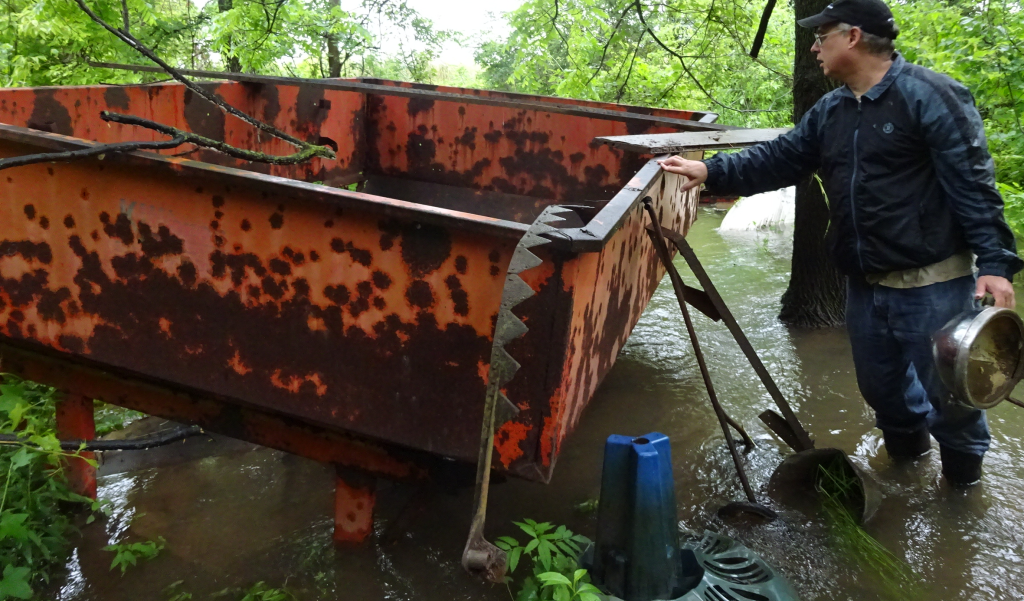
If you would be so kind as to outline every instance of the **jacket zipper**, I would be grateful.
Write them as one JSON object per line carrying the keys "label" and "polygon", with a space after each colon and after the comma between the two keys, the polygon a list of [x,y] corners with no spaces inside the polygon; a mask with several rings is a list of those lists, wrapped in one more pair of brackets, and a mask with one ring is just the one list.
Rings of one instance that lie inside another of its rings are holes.
{"label": "jacket zipper", "polygon": [[853,144],[853,167],[850,188],[850,192],[851,214],[855,236],[857,257],[862,273],[864,272],[864,267],[861,246],[861,239],[857,225],[856,202],[855,189],[858,167],[858,149],[857,144],[862,111],[862,102],[860,98],[857,98],[857,121],[854,133]]}

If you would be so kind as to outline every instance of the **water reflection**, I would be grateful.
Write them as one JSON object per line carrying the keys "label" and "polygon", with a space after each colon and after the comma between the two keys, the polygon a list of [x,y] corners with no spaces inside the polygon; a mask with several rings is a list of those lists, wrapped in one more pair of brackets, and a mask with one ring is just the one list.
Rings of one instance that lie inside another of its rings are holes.
{"label": "water reflection", "polygon": [[[509,599],[505,587],[482,584],[463,573],[458,563],[468,526],[471,491],[448,492],[382,484],[376,540],[357,548],[337,549],[330,543],[333,471],[323,465],[265,449],[103,479],[101,494],[114,503],[115,514],[108,522],[85,527],[60,599],[113,601],[162,598],[160,591],[176,580],[198,600],[226,588],[244,588],[262,580],[276,586],[286,583],[303,599],[424,599],[428,600]],[[926,578],[926,599],[1017,599],[1024,596],[1024,445],[1021,438],[1024,410],[1004,404],[989,412],[994,438],[982,485],[967,491],[950,490],[940,479],[937,452],[911,466],[891,466],[856,386],[848,343],[842,330],[792,331],[775,320],[788,278],[790,248],[785,233],[717,233],[720,213],[704,209],[689,239],[753,344],[819,446],[841,447],[878,480],[885,497],[868,531]],[[597,496],[604,439],[611,433],[634,435],[660,430],[672,438],[680,524],[692,530],[714,527],[743,541],[786,575],[806,599],[879,599],[885,591],[830,546],[826,526],[781,508],[783,519],[763,526],[739,528],[715,521],[716,508],[743,497],[696,365],[674,297],[666,279],[564,448],[550,486],[514,481],[495,488],[489,514],[490,536],[516,534],[510,520],[527,517],[567,524],[572,529],[593,535],[594,517],[574,514],[573,505]],[[695,313],[696,324],[722,404],[757,439],[757,449],[745,457],[752,485],[761,492],[786,451],[761,426],[756,414],[774,405],[724,326]],[[163,555],[123,576],[109,571],[110,554],[99,550],[110,541],[141,540],[160,536],[168,541]],[[384,533],[404,508],[407,529]],[[684,277],[692,286],[696,280],[683,268]]]}

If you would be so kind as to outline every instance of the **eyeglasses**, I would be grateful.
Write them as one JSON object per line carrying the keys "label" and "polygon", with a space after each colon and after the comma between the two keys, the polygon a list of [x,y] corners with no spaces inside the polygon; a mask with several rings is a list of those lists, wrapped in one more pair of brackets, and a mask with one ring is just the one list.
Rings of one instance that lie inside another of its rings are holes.
{"label": "eyeglasses", "polygon": [[814,38],[815,42],[819,47],[822,46],[823,40],[832,34],[844,31],[840,29],[834,29],[834,30],[827,32],[823,34],[815,33],[812,34]]}

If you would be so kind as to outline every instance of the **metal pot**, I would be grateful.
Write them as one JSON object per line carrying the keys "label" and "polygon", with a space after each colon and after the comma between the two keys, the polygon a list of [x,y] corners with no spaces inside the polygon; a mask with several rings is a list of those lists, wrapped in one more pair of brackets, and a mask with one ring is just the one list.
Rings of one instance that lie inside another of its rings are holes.
{"label": "metal pot", "polygon": [[1024,375],[1024,322],[1013,310],[995,307],[985,307],[964,312],[952,320],[933,336],[933,354],[941,380],[953,391],[954,398],[965,405],[987,410],[1005,399]]}

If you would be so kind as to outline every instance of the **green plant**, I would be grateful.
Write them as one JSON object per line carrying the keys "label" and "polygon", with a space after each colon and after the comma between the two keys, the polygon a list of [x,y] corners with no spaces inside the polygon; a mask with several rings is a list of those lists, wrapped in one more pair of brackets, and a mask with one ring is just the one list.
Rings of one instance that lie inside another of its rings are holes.
{"label": "green plant", "polygon": [[96,436],[101,437],[112,432],[121,430],[131,423],[146,416],[143,413],[98,401],[95,401],[94,418],[95,422]]}
{"label": "green plant", "polygon": [[132,543],[120,543],[106,546],[103,550],[115,553],[110,569],[120,568],[123,575],[131,567],[137,565],[139,558],[149,561],[153,559],[166,547],[166,542],[163,537],[159,537],[155,540]]}
{"label": "green plant", "polygon": [[[61,466],[62,460],[78,455],[61,450],[59,441],[55,434],[56,391],[52,388],[7,374],[0,374],[0,432],[19,435],[17,440],[0,444],[0,565],[4,565],[0,588],[0,601],[10,598],[29,598],[37,584],[49,582],[53,569],[63,563],[68,549],[68,535],[75,531],[68,509],[72,507],[85,507],[94,512],[101,509],[100,503],[72,492],[67,486]],[[95,518],[91,513],[87,522]]]}
{"label": "green plant", "polygon": [[1000,183],[996,184],[1004,200],[1004,213],[1007,221],[1013,231],[1019,236],[1024,236],[1024,190],[1019,183]]}
{"label": "green plant", "polygon": [[525,557],[531,561],[531,573],[524,578],[519,591],[515,596],[515,601],[569,601],[573,599],[584,601],[596,601],[597,589],[591,584],[586,570],[579,568],[579,557],[584,547],[590,543],[589,538],[572,532],[564,526],[555,526],[546,522],[539,523],[529,518],[515,523],[529,537],[523,546],[512,536],[503,536],[494,541],[496,545],[508,553],[508,575],[506,585],[512,582],[512,575]]}
{"label": "green plant", "polygon": [[284,588],[275,588],[267,586],[262,580],[253,585],[245,594],[240,601],[295,601],[295,596]]}
{"label": "green plant", "polygon": [[854,509],[863,499],[863,487],[857,476],[845,465],[843,460],[837,460],[833,463],[820,465],[815,487],[820,496],[822,507],[834,539],[839,549],[857,562],[865,572],[879,582],[892,599],[918,599],[922,593],[920,576],[904,561],[897,557],[863,529],[854,515]]}
{"label": "green plant", "polygon": [[540,573],[537,577],[541,582],[544,590],[550,590],[553,601],[600,601],[600,591],[592,584],[587,581],[587,569],[576,569],[571,581],[565,575],[555,572]]}
{"label": "green plant", "polygon": [[193,597],[192,593],[181,590],[184,580],[178,580],[165,587],[163,591],[164,595],[167,596],[167,601],[191,601]]}

